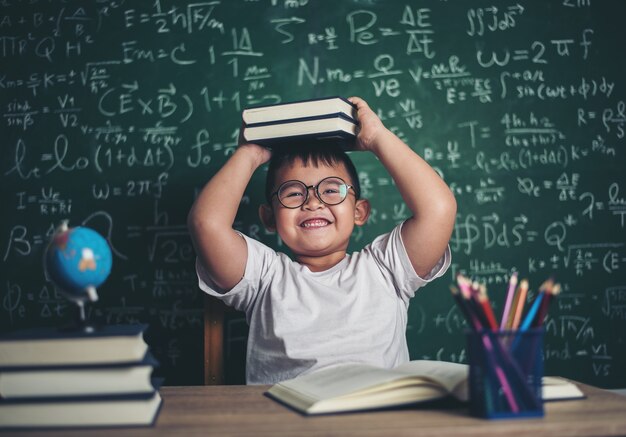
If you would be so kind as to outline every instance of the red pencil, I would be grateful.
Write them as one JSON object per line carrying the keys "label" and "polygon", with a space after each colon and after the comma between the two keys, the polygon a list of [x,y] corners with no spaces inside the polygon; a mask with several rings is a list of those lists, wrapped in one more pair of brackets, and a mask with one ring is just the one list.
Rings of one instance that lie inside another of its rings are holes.
{"label": "red pencil", "polygon": [[556,283],[555,285],[551,278],[541,285],[541,288],[544,289],[545,294],[540,307],[532,325],[534,327],[540,327],[544,320],[547,315],[548,308],[553,297],[560,293],[561,289],[560,284]]}
{"label": "red pencil", "polygon": [[495,332],[498,328],[497,322],[488,298],[486,287],[483,283],[479,287],[478,299],[482,307],[487,319],[490,328]]}

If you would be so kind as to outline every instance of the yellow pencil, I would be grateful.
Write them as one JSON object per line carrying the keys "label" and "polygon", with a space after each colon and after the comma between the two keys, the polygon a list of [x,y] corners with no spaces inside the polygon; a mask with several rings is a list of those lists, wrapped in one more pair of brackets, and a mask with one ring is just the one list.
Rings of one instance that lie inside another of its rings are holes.
{"label": "yellow pencil", "polygon": [[525,279],[520,282],[520,287],[519,291],[516,295],[516,299],[515,312],[512,324],[512,329],[517,330],[520,322],[527,293],[528,289],[528,281]]}

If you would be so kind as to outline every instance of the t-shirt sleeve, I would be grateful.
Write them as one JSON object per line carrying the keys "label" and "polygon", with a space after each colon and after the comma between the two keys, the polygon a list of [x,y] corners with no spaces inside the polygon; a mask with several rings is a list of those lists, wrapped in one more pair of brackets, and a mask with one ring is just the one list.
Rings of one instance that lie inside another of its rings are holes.
{"label": "t-shirt sleeve", "polygon": [[401,237],[401,230],[403,222],[390,232],[377,237],[365,250],[371,251],[372,255],[382,270],[387,271],[398,295],[406,302],[414,296],[417,289],[427,284],[433,280],[445,274],[451,263],[451,254],[449,246],[447,246],[445,252],[436,264],[426,276],[420,277],[415,271],[411,263],[407,252]]}
{"label": "t-shirt sleeve", "polygon": [[246,242],[248,251],[244,275],[240,281],[230,290],[223,290],[216,286],[198,259],[196,259],[196,271],[199,282],[199,288],[206,293],[221,300],[227,305],[231,306],[237,310],[246,312],[247,315],[254,304],[259,292],[263,291],[264,285],[264,279],[270,270],[278,255],[275,251],[262,243],[255,240],[243,234],[240,234]]}

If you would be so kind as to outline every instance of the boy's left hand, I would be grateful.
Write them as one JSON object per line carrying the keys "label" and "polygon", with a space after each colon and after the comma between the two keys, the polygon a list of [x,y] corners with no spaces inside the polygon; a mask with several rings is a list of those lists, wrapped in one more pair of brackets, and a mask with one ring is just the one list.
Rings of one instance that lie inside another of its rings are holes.
{"label": "boy's left hand", "polygon": [[355,143],[355,150],[370,151],[374,151],[379,142],[380,138],[387,130],[379,118],[364,100],[358,97],[351,97],[347,99],[357,106],[357,118],[360,126]]}

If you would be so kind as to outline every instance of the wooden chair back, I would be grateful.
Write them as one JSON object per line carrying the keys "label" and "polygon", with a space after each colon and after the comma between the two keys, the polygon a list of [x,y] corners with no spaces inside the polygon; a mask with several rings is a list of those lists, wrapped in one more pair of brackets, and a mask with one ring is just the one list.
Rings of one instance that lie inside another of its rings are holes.
{"label": "wooden chair back", "polygon": [[217,299],[206,294],[204,297],[204,385],[221,385],[225,384],[224,371],[224,315],[228,308],[227,306]]}

